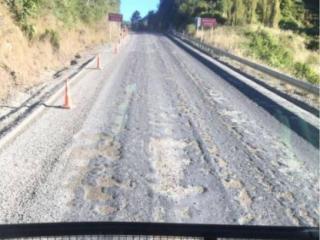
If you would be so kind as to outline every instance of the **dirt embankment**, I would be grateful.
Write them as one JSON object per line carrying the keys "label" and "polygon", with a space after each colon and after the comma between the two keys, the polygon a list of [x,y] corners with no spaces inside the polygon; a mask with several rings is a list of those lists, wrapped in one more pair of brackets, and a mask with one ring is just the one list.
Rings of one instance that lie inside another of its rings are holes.
{"label": "dirt embankment", "polygon": [[[23,91],[46,80],[45,73],[49,73],[62,68],[70,64],[70,60],[78,53],[95,45],[100,44],[109,40],[108,29],[108,23],[103,21],[93,26],[89,26],[82,24],[77,24],[77,26],[66,28],[63,23],[55,18],[52,14],[48,14],[33,20],[33,23],[36,28],[36,36],[31,40],[28,39],[16,23],[8,10],[4,5],[0,4],[0,100],[4,100],[18,91]],[[116,37],[118,33],[114,31],[112,36]],[[54,32],[54,39],[52,36]]]}

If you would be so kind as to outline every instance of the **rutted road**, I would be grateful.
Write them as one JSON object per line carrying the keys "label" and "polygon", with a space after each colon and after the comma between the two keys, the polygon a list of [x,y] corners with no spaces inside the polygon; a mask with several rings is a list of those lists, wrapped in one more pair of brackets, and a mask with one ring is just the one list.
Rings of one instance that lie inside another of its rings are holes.
{"label": "rutted road", "polygon": [[238,224],[299,225],[316,225],[319,214],[318,163],[319,152],[312,144],[308,143],[231,85],[162,35],[138,34],[133,36],[118,56],[103,55],[104,69],[100,72],[89,69],[73,89],[76,107],[69,111],[55,108],[49,109],[0,154],[0,222],[97,221],[151,221]]}

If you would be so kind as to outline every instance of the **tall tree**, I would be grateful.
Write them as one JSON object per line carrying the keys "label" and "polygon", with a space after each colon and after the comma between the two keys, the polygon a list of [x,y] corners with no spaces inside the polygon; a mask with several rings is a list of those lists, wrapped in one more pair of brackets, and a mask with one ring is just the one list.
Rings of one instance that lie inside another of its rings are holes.
{"label": "tall tree", "polygon": [[232,11],[231,15],[232,15],[231,21],[232,25],[236,25],[243,24],[245,21],[245,10],[246,12],[245,6],[243,2],[243,0],[234,0],[233,2]]}
{"label": "tall tree", "polygon": [[231,20],[231,18],[233,2],[232,1],[234,0],[219,0],[217,4],[217,10],[221,12],[224,17],[229,21]]}
{"label": "tall tree", "polygon": [[258,0],[246,0],[245,3],[247,10],[247,20],[246,18],[247,23],[251,24],[256,22],[256,12],[257,8]]}
{"label": "tall tree", "polygon": [[139,28],[141,17],[140,12],[136,10],[132,15],[131,20],[131,25],[133,29],[137,30]]}
{"label": "tall tree", "polygon": [[165,29],[171,26],[182,29],[189,24],[194,22],[194,17],[199,16],[207,17],[215,16],[225,23],[234,25],[258,23],[271,27],[278,27],[279,22],[281,21],[288,24],[296,23],[298,27],[304,26],[306,32],[318,34],[319,30],[319,0],[160,0],[159,10],[156,14],[161,26]]}
{"label": "tall tree", "polygon": [[261,22],[265,25],[268,25],[270,17],[270,4],[271,0],[260,0],[258,5],[259,9]]}
{"label": "tall tree", "polygon": [[178,7],[181,3],[177,0],[160,0],[160,2],[157,14],[158,16],[159,23],[160,29],[166,29],[170,27],[170,25],[175,25],[175,26],[179,25],[178,22],[179,22],[180,14],[178,10]]}
{"label": "tall tree", "polygon": [[272,4],[270,17],[269,26],[272,27],[278,27],[281,16],[280,7],[280,0],[272,0]]}
{"label": "tall tree", "polygon": [[284,18],[288,18],[292,17],[292,12],[294,11],[293,6],[293,0],[281,0],[280,5],[281,14]]}
{"label": "tall tree", "polygon": [[137,24],[141,19],[141,17],[140,12],[136,10],[132,15],[131,19],[131,23],[133,24]]}

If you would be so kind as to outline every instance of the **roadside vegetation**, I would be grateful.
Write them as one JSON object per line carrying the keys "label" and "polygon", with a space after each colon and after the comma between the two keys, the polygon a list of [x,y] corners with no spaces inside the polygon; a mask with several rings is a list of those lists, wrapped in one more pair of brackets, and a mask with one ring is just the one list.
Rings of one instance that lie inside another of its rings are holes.
{"label": "roadside vegetation", "polygon": [[[163,30],[173,28],[186,32],[196,37],[202,37],[206,42],[233,52],[241,56],[247,57],[287,73],[315,84],[319,84],[320,68],[319,57],[319,0],[313,0],[206,0],[162,0],[157,12],[150,12],[147,18],[149,23],[149,27]],[[196,31],[195,22],[195,17],[213,17],[217,19],[218,26],[211,35],[209,30],[200,31]]]}
{"label": "roadside vegetation", "polygon": [[119,11],[119,0],[70,0],[66,1],[56,0],[5,0],[6,4],[10,11],[12,13],[17,24],[25,34],[28,39],[32,40],[37,37],[43,38],[43,35],[51,35],[50,40],[55,48],[58,46],[59,37],[58,30],[46,29],[42,33],[37,30],[37,22],[47,14],[54,16],[59,21],[64,24],[60,27],[69,28],[73,28],[80,24],[92,25],[99,21],[106,16],[107,12],[111,10],[115,10]]}
{"label": "roadside vegetation", "polygon": [[69,65],[71,59],[81,51],[109,40],[108,34],[108,29],[109,25],[106,18],[108,12],[119,12],[120,0],[70,0],[66,1],[58,0],[2,0],[0,6],[0,100],[6,98],[13,92],[17,90],[24,92],[27,89],[43,81],[42,77],[44,72],[54,71]]}

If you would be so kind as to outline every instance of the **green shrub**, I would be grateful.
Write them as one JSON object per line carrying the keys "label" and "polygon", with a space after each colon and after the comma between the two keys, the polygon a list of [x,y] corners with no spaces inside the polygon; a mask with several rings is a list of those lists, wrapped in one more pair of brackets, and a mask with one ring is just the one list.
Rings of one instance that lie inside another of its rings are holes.
{"label": "green shrub", "polygon": [[42,41],[43,41],[47,39],[49,40],[52,46],[55,50],[58,50],[60,47],[60,40],[59,35],[56,31],[52,30],[50,30],[46,29],[44,33],[38,38]]}
{"label": "green shrub", "polygon": [[308,27],[303,28],[301,31],[301,33],[304,33],[310,36],[320,37],[319,36],[320,32],[319,28],[319,24],[318,26]]}
{"label": "green shrub", "polygon": [[285,45],[285,43],[281,43],[265,31],[259,31],[255,32],[250,32],[246,34],[249,38],[248,51],[257,58],[266,62],[272,66],[282,68],[289,70],[298,78],[306,80],[314,84],[319,84],[320,81],[319,76],[308,64],[298,62],[294,63],[292,55]]}
{"label": "green shrub", "polygon": [[35,17],[40,14],[41,14],[44,9],[49,10],[60,20],[67,26],[71,26],[76,24],[80,21],[91,24],[97,21],[102,19],[106,15],[108,11],[113,11],[117,12],[119,9],[120,1],[118,0],[106,1],[108,0],[4,0],[6,4],[10,10],[13,14],[17,22],[20,26],[25,28],[31,17]]}
{"label": "green shrub", "polygon": [[34,39],[35,35],[36,35],[36,31],[35,26],[31,24],[24,23],[22,24],[21,25],[21,29],[27,37],[30,40]]}
{"label": "green shrub", "polygon": [[297,32],[295,31],[299,31],[299,26],[297,22],[295,20],[291,19],[281,19],[279,23],[279,27],[284,30],[291,30]]}
{"label": "green shrub", "polygon": [[306,43],[306,48],[313,51],[319,50],[319,43],[320,45],[319,40],[319,38],[318,37],[313,39],[312,39]]}
{"label": "green shrub", "polygon": [[315,84],[319,84],[320,82],[320,76],[307,65],[308,64],[297,62],[299,63],[295,63],[293,69],[294,67],[294,72],[295,76],[299,78],[308,80],[311,83]]}
{"label": "green shrub", "polygon": [[28,23],[28,17],[34,15],[38,11],[40,3],[43,0],[6,0],[6,3],[13,14],[17,22],[21,29],[30,41],[34,38],[36,34],[36,30],[34,25]]}
{"label": "green shrub", "polygon": [[213,17],[216,18],[217,22],[220,24],[224,24],[228,21],[227,20],[221,13],[217,12],[218,13],[214,13]]}
{"label": "green shrub", "polygon": [[186,28],[187,33],[193,35],[196,33],[196,28],[195,24],[188,24]]}
{"label": "green shrub", "polygon": [[58,50],[60,47],[60,43],[59,34],[55,31],[51,30],[53,31],[51,31],[50,42],[54,49]]}
{"label": "green shrub", "polygon": [[34,15],[37,11],[42,0],[6,0],[6,2],[10,9],[13,13],[18,23],[25,23],[25,20],[26,22],[28,16]]}
{"label": "green shrub", "polygon": [[113,4],[105,0],[95,0],[87,1],[89,0],[84,1],[74,0],[63,1],[59,0],[52,0],[54,3],[54,13],[56,17],[66,24],[70,26],[75,24],[80,21],[90,24],[102,19],[107,13],[110,8],[114,8],[113,5],[117,6],[117,1],[113,1]]}
{"label": "green shrub", "polygon": [[275,67],[286,68],[290,67],[293,63],[292,53],[283,46],[273,37],[265,31],[261,30],[256,32],[251,32],[245,33],[249,39],[248,50],[250,54],[262,60]]}

